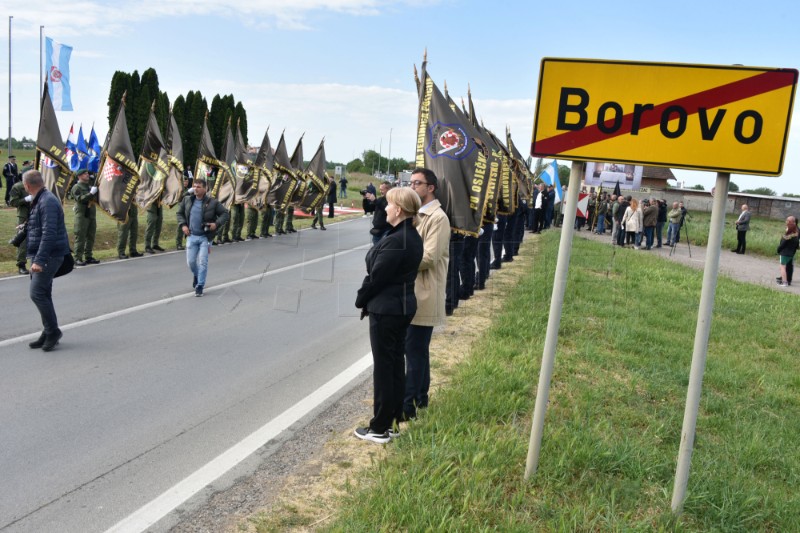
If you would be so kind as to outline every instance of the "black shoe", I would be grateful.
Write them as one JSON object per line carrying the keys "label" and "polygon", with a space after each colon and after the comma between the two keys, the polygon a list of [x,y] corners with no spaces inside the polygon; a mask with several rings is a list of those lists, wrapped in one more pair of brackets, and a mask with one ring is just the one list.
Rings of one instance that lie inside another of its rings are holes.
{"label": "black shoe", "polygon": [[502,262],[512,262],[513,260],[513,256],[505,256],[502,258]]}
{"label": "black shoe", "polygon": [[151,248],[156,251],[161,252],[165,251],[165,249],[164,249],[158,245],[156,245]]}
{"label": "black shoe", "polygon": [[100,261],[92,257],[91,257],[87,259],[86,258],[86,263],[89,264],[100,264]]}
{"label": "black shoe", "polygon": [[278,235],[285,235],[286,233],[285,231],[281,230],[277,230],[276,233]]}
{"label": "black shoe", "polygon": [[203,286],[201,285],[197,285],[195,288],[195,296],[198,297],[202,297],[203,295]]}
{"label": "black shoe", "polygon": [[311,229],[315,229],[315,230],[317,229],[316,225],[311,225],[310,227]]}
{"label": "black shoe", "polygon": [[496,260],[490,263],[490,269],[494,270],[502,268],[501,267],[501,262]]}
{"label": "black shoe", "polygon": [[224,244],[232,243],[233,242],[230,238],[226,237],[221,241]]}
{"label": "black shoe", "polygon": [[44,342],[42,346],[42,351],[48,352],[52,350],[58,344],[61,337],[62,337],[62,333],[58,328],[55,333],[51,335],[47,335]]}
{"label": "black shoe", "polygon": [[75,266],[82,267],[87,265],[88,264],[84,261],[80,260],[76,260],[74,263]]}
{"label": "black shoe", "polygon": [[258,235],[253,234],[253,235],[250,236],[251,241],[252,240],[256,240],[260,238]]}
{"label": "black shoe", "polygon": [[454,312],[454,309],[449,307],[446,307],[446,316],[452,316]]}
{"label": "black shoe", "polygon": [[154,249],[150,247],[146,247],[145,250],[145,252],[149,254],[153,254],[155,253]]}
{"label": "black shoe", "polygon": [[139,251],[133,251],[128,255],[131,257],[142,257],[143,255],[144,254],[137,252]]}
{"label": "black shoe", "polygon": [[176,249],[180,251],[183,250],[185,250],[185,247],[183,245],[179,244],[177,246],[176,244]]}
{"label": "black shoe", "polygon": [[234,239],[233,237],[233,242],[242,242],[245,240],[240,237],[235,237]]}
{"label": "black shoe", "polygon": [[193,276],[193,280],[192,287],[193,289],[196,288],[198,283],[197,276]]}
{"label": "black shoe", "polygon": [[218,246],[220,243],[216,241],[212,241],[212,246]]}
{"label": "black shoe", "polygon": [[118,258],[121,260],[130,258],[126,255],[126,254],[122,253],[118,255]]}
{"label": "black shoe", "polygon": [[266,234],[261,234],[260,237],[265,238],[269,238],[273,237],[273,235],[268,233]]}
{"label": "black shoe", "polygon": [[477,290],[485,290],[485,284],[480,283],[482,284],[477,284],[475,288]]}
{"label": "black shoe", "polygon": [[18,274],[23,275],[29,275],[30,273],[24,266],[20,266],[18,270]]}
{"label": "black shoe", "polygon": [[42,348],[46,339],[46,335],[44,331],[40,334],[40,335],[38,339],[29,343],[29,348],[34,349]]}
{"label": "black shoe", "polygon": [[287,233],[295,233],[298,231],[293,228],[291,229],[286,230]]}
{"label": "black shoe", "polygon": [[322,227],[321,225],[320,230],[325,231],[326,231],[326,229],[323,225]]}

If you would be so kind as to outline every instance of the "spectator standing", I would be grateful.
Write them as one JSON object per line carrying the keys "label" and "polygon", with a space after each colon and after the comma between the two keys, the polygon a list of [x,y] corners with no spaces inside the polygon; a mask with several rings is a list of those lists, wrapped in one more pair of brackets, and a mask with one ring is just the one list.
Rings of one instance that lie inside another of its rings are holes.
{"label": "spectator standing", "polygon": [[679,206],[679,202],[673,202],[672,207],[667,216],[669,224],[667,238],[667,246],[674,246],[677,242],[678,235],[680,230],[680,225],[683,214]]}
{"label": "spectator standing", "polygon": [[658,216],[658,208],[656,200],[653,199],[649,201],[645,200],[647,202],[642,210],[646,250],[651,250],[653,245]]}
{"label": "spectator standing", "polygon": [[373,245],[377,244],[381,239],[392,227],[387,219],[387,195],[393,186],[388,182],[382,182],[379,187],[381,193],[381,197],[376,197],[368,192],[365,197],[374,204],[375,208],[372,225],[370,232]]}
{"label": "spectator standing", "polygon": [[93,249],[96,233],[96,210],[97,188],[90,179],[88,170],[82,169],[76,173],[78,180],[71,190],[71,194],[75,201],[74,209],[75,265],[80,266],[100,263],[93,256]]}
{"label": "spectator standing", "polygon": [[417,229],[423,241],[423,256],[415,282],[415,294],[417,302],[417,312],[409,327],[405,342],[406,364],[406,387],[403,406],[404,418],[415,418],[417,409],[427,407],[430,382],[430,365],[429,346],[434,326],[445,324],[445,300],[446,280],[449,256],[450,223],[435,195],[438,185],[438,180],[434,172],[425,168],[417,168],[412,172],[411,187],[421,198],[420,219]]}
{"label": "spectator standing", "polygon": [[793,274],[793,260],[797,250],[800,245],[800,241],[797,223],[797,217],[793,216],[789,216],[786,220],[786,230],[780,241],[777,251],[780,257],[780,263],[781,277],[776,280],[779,286],[790,286]]}
{"label": "spectator standing", "polygon": [[[31,198],[25,189],[23,181],[19,181],[12,186],[9,201],[10,205],[17,209],[17,227],[19,231],[27,222],[29,215]],[[27,237],[19,243],[16,259],[16,263],[19,275],[28,275],[30,272],[26,269],[27,261]]]}
{"label": "spectator standing", "polygon": [[667,205],[666,200],[658,200],[657,203],[658,211],[656,227],[656,235],[657,243],[656,248],[662,248],[663,228],[667,220]]}
{"label": "spectator standing", "polygon": [[347,187],[348,181],[345,176],[343,173],[339,181],[340,182],[339,195],[340,198],[347,198]]}
{"label": "spectator standing", "polygon": [[751,216],[747,203],[741,206],[741,212],[735,224],[737,231],[737,247],[733,251],[738,254],[745,254],[746,248],[746,234],[749,229],[749,225]]}
{"label": "spectator standing", "polygon": [[403,403],[405,391],[405,375],[404,344],[410,323],[417,310],[417,302],[415,294],[415,282],[423,253],[422,239],[415,229],[420,203],[419,196],[406,187],[387,191],[386,218],[390,228],[383,238],[367,252],[365,260],[368,274],[364,280],[356,298],[356,307],[362,309],[362,317],[368,314],[370,338],[374,363],[373,371],[374,389],[373,415],[368,427],[355,429],[355,434],[358,438],[378,443],[388,443],[398,424],[403,418]]}
{"label": "spectator standing", "polygon": [[8,161],[3,168],[3,174],[6,183],[5,200],[6,206],[9,206],[10,192],[12,187],[15,182],[19,181],[19,174],[15,155],[9,155]]}

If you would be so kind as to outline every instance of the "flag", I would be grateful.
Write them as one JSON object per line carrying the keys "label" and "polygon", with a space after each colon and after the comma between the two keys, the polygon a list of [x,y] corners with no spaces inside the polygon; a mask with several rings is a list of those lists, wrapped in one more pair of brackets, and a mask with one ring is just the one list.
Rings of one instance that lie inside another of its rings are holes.
{"label": "flag", "polygon": [[45,84],[41,101],[40,118],[36,147],[36,167],[42,175],[45,187],[60,199],[63,203],[73,176],[68,163],[65,145],[61,138],[53,103],[49,95],[48,85]]}
{"label": "flag", "polygon": [[291,164],[286,147],[284,135],[283,132],[275,150],[274,165],[276,176],[270,189],[267,198],[268,205],[273,205],[276,209],[281,210],[285,209],[290,202],[292,193],[295,187]]}
{"label": "flag", "polygon": [[223,144],[221,165],[211,195],[229,210],[235,199],[235,189],[234,178],[231,172],[231,166],[236,164],[236,143],[232,133],[231,124],[229,119]]}
{"label": "flag", "polygon": [[184,194],[183,179],[184,166],[183,165],[183,151],[182,140],[175,117],[170,110],[169,121],[168,142],[168,159],[169,165],[162,198],[162,204],[171,208],[179,202]]}
{"label": "flag", "polygon": [[327,165],[323,138],[315,154],[312,158],[305,170],[305,175],[307,179],[307,187],[306,192],[300,204],[301,207],[313,212],[320,205],[324,202],[329,185],[329,182],[325,174],[325,169]]}
{"label": "flag", "polygon": [[73,111],[71,98],[69,66],[69,62],[72,51],[72,47],[57,42],[46,36],[46,71],[48,85],[54,109],[62,111]]}
{"label": "flag", "polygon": [[82,128],[82,124],[79,129],[76,146],[76,151],[78,159],[78,169],[82,170],[84,169],[88,169],[89,157],[87,145],[83,135]]}
{"label": "flag", "polygon": [[303,134],[300,138],[296,147],[290,159],[290,163],[292,168],[292,173],[295,183],[294,191],[293,191],[290,202],[294,204],[300,202],[305,195],[307,188],[307,184],[303,175],[303,145],[302,147]]}
{"label": "flag", "polygon": [[551,164],[545,167],[540,175],[540,178],[545,184],[554,186],[556,198],[555,203],[561,202],[562,198],[562,189],[559,178],[558,167],[556,160],[553,160]]}
{"label": "flag", "polygon": [[617,196],[621,196],[620,183],[618,180],[615,186],[613,194]]}
{"label": "flag", "polygon": [[118,110],[113,128],[103,149],[96,185],[98,189],[97,203],[102,210],[119,222],[123,223],[127,221],[130,206],[135,200],[139,178],[136,160],[131,143],[125,115],[125,98],[124,94]]}
{"label": "flag", "polygon": [[501,165],[499,150],[492,139],[485,131],[477,117],[471,95],[471,89],[468,85],[468,91],[469,111],[463,114],[480,135],[488,154],[486,158],[486,167],[488,171],[486,182],[485,201],[483,212],[482,223],[494,223],[497,212],[497,202],[499,195],[499,184]]}
{"label": "flag", "polygon": [[139,178],[139,184],[136,195],[136,203],[140,208],[145,209],[155,202],[159,201],[169,169],[169,156],[157,122],[154,110],[155,106],[155,101],[150,111],[139,160],[138,174]]}
{"label": "flag", "polygon": [[588,218],[588,212],[589,194],[585,193],[579,193],[578,198],[578,202],[576,208],[576,217],[583,218]]}
{"label": "flag", "polygon": [[87,167],[92,174],[96,174],[99,169],[100,155],[101,157],[102,150],[93,126],[92,127],[87,148],[89,156]]}
{"label": "flag", "polygon": [[419,102],[416,155],[416,166],[429,168],[437,175],[439,182],[436,195],[449,219],[452,230],[476,237],[482,224],[487,195],[493,176],[498,169],[489,164],[490,152],[483,137],[470,121],[452,109],[427,72],[425,59],[422,64],[419,88]]}
{"label": "flag", "polygon": [[268,205],[267,196],[274,180],[274,151],[272,150],[268,134],[269,127],[265,134],[255,160],[255,170],[258,175],[258,192],[250,202],[250,206],[262,211]]}
{"label": "flag", "polygon": [[74,131],[74,123],[70,128],[65,144],[66,152],[66,157],[70,170],[74,172],[79,169],[79,161],[77,151],[77,143]]}
{"label": "flag", "polygon": [[247,148],[244,142],[239,122],[237,121],[235,161],[231,166],[231,170],[234,178],[235,188],[235,197],[234,202],[237,204],[242,204],[249,201],[255,197],[259,189],[259,174],[250,159],[247,152]]}
{"label": "flag", "polygon": [[220,176],[222,167],[224,163],[218,160],[213,145],[207,123],[209,118],[206,114],[203,124],[195,169],[195,178],[205,179],[208,190],[212,191],[216,185],[216,179]]}

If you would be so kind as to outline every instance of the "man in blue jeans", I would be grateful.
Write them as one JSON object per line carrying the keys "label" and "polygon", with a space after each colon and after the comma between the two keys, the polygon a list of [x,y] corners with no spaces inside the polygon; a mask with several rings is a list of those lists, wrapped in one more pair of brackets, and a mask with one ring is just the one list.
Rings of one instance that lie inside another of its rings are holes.
{"label": "man in blue jeans", "polygon": [[23,175],[23,185],[28,193],[31,204],[27,228],[28,232],[27,243],[27,257],[31,258],[31,283],[29,291],[30,297],[39,311],[44,329],[39,338],[29,344],[30,348],[40,348],[44,351],[51,351],[62,337],[52,299],[53,278],[70,250],[63,210],[59,199],[44,187],[42,176],[38,171],[30,170]]}
{"label": "man in blue jeans", "polygon": [[193,274],[193,286],[196,297],[202,297],[207,275],[209,249],[217,228],[222,226],[228,221],[229,215],[225,207],[207,193],[207,185],[205,179],[195,178],[193,185],[194,194],[190,194],[184,197],[177,212],[177,221],[187,239],[186,245],[187,257],[187,263]]}

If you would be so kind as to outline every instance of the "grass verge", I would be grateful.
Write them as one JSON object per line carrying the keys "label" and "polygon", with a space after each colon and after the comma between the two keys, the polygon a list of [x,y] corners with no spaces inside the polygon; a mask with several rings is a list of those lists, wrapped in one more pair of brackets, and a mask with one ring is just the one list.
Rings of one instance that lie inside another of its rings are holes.
{"label": "grass verge", "polygon": [[348,492],[335,516],[319,525],[310,520],[301,527],[334,531],[548,531],[552,530],[789,531],[800,522],[800,456],[794,443],[800,428],[800,378],[796,374],[796,327],[790,318],[800,313],[800,298],[722,278],[719,282],[688,494],[683,515],[676,519],[669,510],[695,327],[702,273],[660,259],[579,239],[575,239],[539,470],[530,484],[522,481],[559,236],[554,232],[539,239],[534,265],[504,290],[510,292],[488,331],[474,339],[466,359],[444,378],[450,382],[433,396],[431,407],[380,455],[341,487]]}

